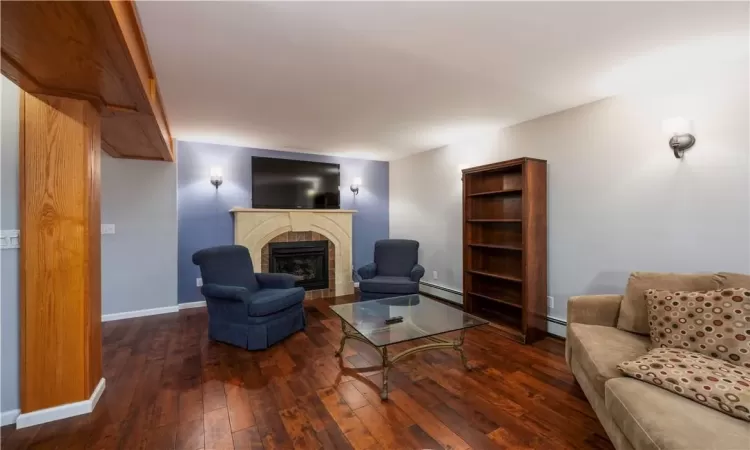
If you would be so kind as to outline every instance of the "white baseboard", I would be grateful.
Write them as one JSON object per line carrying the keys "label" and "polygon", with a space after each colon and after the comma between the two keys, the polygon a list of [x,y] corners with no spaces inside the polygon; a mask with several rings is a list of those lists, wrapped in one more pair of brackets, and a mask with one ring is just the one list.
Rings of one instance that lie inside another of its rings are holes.
{"label": "white baseboard", "polygon": [[195,308],[205,307],[206,306],[206,302],[205,300],[203,301],[199,301],[186,303],[182,303],[178,304],[178,309],[181,310]]}
{"label": "white baseboard", "polygon": [[102,315],[102,322],[106,322],[131,318],[146,316],[163,314],[177,312],[178,310],[177,304],[176,306],[171,306],[149,309],[140,310],[124,312],[121,313],[107,314]]}
{"label": "white baseboard", "polygon": [[0,414],[0,426],[4,426],[9,425],[15,423],[17,418],[20,414],[20,409],[14,409],[16,410],[5,411]]}
{"label": "white baseboard", "polygon": [[54,421],[85,414],[91,413],[94,409],[101,396],[104,391],[106,383],[104,378],[101,378],[97,386],[89,399],[82,401],[44,409],[18,415],[16,419],[16,428],[19,429]]}
{"label": "white baseboard", "polygon": [[361,283],[358,282],[354,282],[353,284],[355,288],[359,288],[359,284]]}

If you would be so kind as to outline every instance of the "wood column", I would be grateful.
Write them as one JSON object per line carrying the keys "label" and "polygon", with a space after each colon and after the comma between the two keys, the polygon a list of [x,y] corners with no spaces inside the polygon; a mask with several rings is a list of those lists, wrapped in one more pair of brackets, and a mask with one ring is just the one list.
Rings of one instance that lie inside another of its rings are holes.
{"label": "wood column", "polygon": [[102,377],[100,228],[100,116],[88,101],[23,93],[21,103],[20,165],[21,215],[21,412],[25,413],[89,399]]}

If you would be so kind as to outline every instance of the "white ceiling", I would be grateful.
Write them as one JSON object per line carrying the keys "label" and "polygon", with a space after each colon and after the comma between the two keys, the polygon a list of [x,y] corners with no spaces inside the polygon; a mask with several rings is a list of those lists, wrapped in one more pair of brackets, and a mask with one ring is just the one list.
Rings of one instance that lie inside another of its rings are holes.
{"label": "white ceiling", "polygon": [[391,160],[598,99],[656,81],[668,83],[683,76],[715,76],[723,63],[748,57],[748,3],[689,2],[553,3],[458,3],[422,2],[411,3],[225,2],[138,2],[138,8],[174,136],[178,139]]}

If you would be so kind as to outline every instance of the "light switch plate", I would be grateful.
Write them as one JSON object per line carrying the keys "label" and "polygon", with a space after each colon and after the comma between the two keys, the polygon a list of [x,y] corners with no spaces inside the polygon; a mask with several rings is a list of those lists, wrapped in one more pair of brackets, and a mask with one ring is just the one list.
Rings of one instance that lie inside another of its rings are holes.
{"label": "light switch plate", "polygon": [[113,224],[101,224],[101,234],[115,234],[115,225]]}
{"label": "light switch plate", "polygon": [[550,296],[547,297],[548,301],[548,305],[550,309],[554,309],[554,297]]}
{"label": "light switch plate", "polygon": [[438,279],[438,273],[437,271],[433,271],[432,276],[433,274],[433,279],[436,280]]}
{"label": "light switch plate", "polygon": [[16,249],[20,248],[20,230],[2,230],[0,233],[0,249]]}

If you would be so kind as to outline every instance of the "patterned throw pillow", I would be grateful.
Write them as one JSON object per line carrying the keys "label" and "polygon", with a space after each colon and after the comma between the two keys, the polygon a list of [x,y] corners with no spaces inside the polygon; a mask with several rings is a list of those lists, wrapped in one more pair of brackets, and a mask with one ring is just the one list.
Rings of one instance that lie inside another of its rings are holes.
{"label": "patterned throw pillow", "polygon": [[647,302],[650,333],[652,348],[677,348],[689,350],[726,361],[750,369],[750,289],[739,288],[700,292],[673,292],[650,289],[643,293]]}
{"label": "patterned throw pillow", "polygon": [[626,375],[665,389],[714,409],[750,422],[750,370],[713,358],[682,349],[658,348],[635,360],[621,363],[616,367]]}

